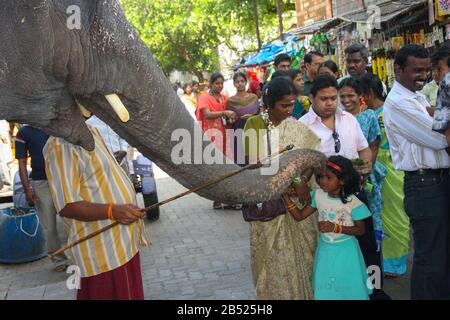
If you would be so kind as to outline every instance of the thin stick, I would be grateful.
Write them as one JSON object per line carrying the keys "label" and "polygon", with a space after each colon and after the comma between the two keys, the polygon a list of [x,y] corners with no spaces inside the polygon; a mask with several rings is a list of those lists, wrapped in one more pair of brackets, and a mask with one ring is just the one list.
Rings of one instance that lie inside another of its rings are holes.
{"label": "thin stick", "polygon": [[[289,145],[283,149],[279,152],[262,160],[255,164],[251,164],[244,167],[236,171],[213,180],[202,185],[184,192],[180,194],[157,203],[150,206],[144,209],[145,212],[147,212],[168,203],[185,196],[199,191],[206,188],[210,186],[221,182],[226,179],[239,174],[244,171],[251,169],[255,169],[259,168],[263,166],[262,162],[264,162],[278,155],[280,155],[294,148],[294,145]],[[71,248],[96,236],[120,224],[118,221],[115,222],[84,237],[59,249],[53,253],[47,256],[50,258],[53,258],[58,255]]]}

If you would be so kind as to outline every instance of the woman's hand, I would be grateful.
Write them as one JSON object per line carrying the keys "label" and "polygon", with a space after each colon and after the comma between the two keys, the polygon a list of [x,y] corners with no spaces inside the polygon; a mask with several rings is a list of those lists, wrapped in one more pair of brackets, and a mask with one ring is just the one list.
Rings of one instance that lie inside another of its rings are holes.
{"label": "woman's hand", "polygon": [[296,194],[299,199],[300,202],[305,205],[311,205],[312,199],[311,201],[311,196],[310,194],[311,190],[307,184],[303,182],[302,182],[297,186],[295,188]]}
{"label": "woman's hand", "polygon": [[122,224],[128,225],[142,218],[145,214],[145,209],[142,209],[132,204],[129,204],[125,205],[113,205],[112,212],[113,218],[117,221]]}
{"label": "woman's hand", "polygon": [[319,222],[319,231],[323,233],[328,233],[333,232],[335,227],[334,223],[332,223],[328,221],[323,221]]}
{"label": "woman's hand", "polygon": [[223,114],[228,120],[231,124],[235,123],[237,120],[237,116],[235,112],[230,110],[226,110],[228,111],[224,111]]}

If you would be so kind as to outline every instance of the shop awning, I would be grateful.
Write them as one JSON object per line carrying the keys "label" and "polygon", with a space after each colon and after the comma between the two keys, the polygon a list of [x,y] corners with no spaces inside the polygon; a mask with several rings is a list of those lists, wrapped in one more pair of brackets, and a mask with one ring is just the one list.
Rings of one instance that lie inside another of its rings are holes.
{"label": "shop awning", "polygon": [[[426,0],[397,0],[383,3],[379,5],[381,15],[380,20],[381,23],[387,22],[409,11],[424,5],[429,1]],[[362,9],[342,15],[338,17],[345,21],[356,23],[367,23],[371,18],[373,21],[374,10]]]}
{"label": "shop awning", "polygon": [[278,54],[285,53],[289,55],[292,55],[298,52],[299,49],[297,43],[296,45],[297,36],[290,34],[285,34],[284,37],[285,37],[284,42],[278,39],[272,42],[267,44],[262,47],[260,52],[256,52],[245,57],[241,62],[241,66],[250,66],[259,65],[265,63],[269,63],[273,61]]}
{"label": "shop awning", "polygon": [[297,36],[302,35],[306,35],[315,33],[317,31],[326,31],[339,25],[344,21],[338,17],[337,17],[329,19],[320,21],[309,24],[299,28],[293,29],[289,31],[292,34]]}

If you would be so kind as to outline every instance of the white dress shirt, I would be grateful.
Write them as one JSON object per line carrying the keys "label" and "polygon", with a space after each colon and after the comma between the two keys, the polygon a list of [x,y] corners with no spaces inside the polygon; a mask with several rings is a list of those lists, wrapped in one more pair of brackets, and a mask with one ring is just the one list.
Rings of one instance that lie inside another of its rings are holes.
{"label": "white dress shirt", "polygon": [[397,170],[410,171],[415,171],[421,169],[438,169],[450,167],[450,158],[445,149],[449,146],[444,135],[432,131],[433,119],[428,113],[426,108],[430,106],[425,96],[419,92],[412,92],[396,81],[386,100],[383,115],[383,119],[386,131],[390,144],[390,148],[394,165]]}
{"label": "white dress shirt", "polygon": [[339,153],[335,153],[335,141],[333,137],[333,131],[323,124],[322,120],[314,111],[311,105],[310,111],[298,120],[302,122],[310,128],[321,140],[320,151],[328,157],[338,155],[340,155],[349,159],[355,159],[359,158],[359,152],[369,147],[369,145],[356,118],[348,112],[337,109],[335,117],[335,127],[341,143],[341,149]]}

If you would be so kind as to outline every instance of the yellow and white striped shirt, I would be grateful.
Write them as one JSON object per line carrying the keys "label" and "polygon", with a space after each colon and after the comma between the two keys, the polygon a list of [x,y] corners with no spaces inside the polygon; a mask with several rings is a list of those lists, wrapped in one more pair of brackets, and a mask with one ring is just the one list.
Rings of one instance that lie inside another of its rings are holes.
{"label": "yellow and white striped shirt", "polygon": [[[68,204],[81,201],[85,201],[93,203],[137,204],[136,195],[133,184],[107,148],[97,129],[90,127],[95,141],[95,149],[92,153],[61,138],[50,137],[44,149],[44,154],[47,174],[52,195],[58,213]],[[130,225],[119,225],[68,250],[73,262],[80,268],[82,277],[89,277],[113,270],[125,264],[138,253],[138,241],[142,245],[147,245],[143,220],[139,221]],[[102,220],[91,222],[87,222],[66,218],[62,218],[69,232],[68,243],[73,242],[98,230],[112,223],[110,220]]]}

